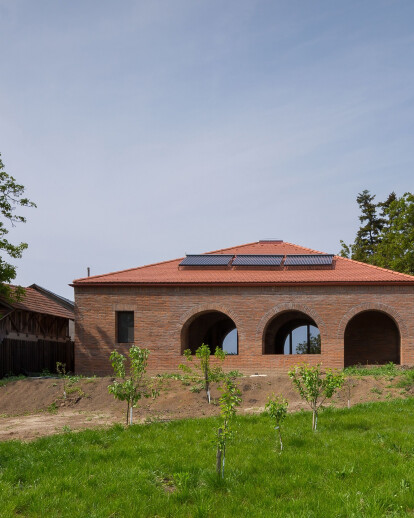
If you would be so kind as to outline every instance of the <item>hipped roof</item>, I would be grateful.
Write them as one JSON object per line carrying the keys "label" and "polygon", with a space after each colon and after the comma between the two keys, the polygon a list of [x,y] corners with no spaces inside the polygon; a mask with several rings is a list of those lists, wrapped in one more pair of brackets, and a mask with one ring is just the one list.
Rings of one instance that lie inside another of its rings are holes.
{"label": "hipped roof", "polygon": [[[106,274],[77,279],[73,282],[73,286],[144,285],[160,286],[165,285],[272,285],[276,286],[287,285],[348,284],[361,285],[361,284],[414,285],[414,276],[393,271],[338,256],[334,256],[333,266],[329,268],[296,267],[267,269],[263,268],[187,268],[179,267],[182,258]],[[293,244],[280,241],[261,241],[215,251],[207,254],[272,254],[276,255],[299,254],[324,254],[318,251]]]}

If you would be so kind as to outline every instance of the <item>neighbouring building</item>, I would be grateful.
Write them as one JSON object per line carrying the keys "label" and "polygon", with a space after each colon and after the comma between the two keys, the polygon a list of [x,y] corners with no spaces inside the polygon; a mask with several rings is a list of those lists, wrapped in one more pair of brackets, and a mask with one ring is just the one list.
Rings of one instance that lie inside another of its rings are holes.
{"label": "neighbouring building", "polygon": [[397,364],[414,365],[414,277],[306,248],[278,240],[266,240],[248,244],[112,273],[74,280],[76,325],[75,356],[76,372],[87,374],[107,374],[111,372],[109,356],[115,348],[124,354],[132,343],[151,349],[149,367],[156,372],[176,370],[185,349],[194,350],[205,342],[212,348],[221,347],[229,353],[226,364],[229,369],[238,369],[244,372],[267,372],[283,370],[298,362],[321,363],[327,367],[342,367],[357,364],[383,364],[391,361]]}
{"label": "neighbouring building", "polygon": [[59,361],[66,364],[67,371],[74,371],[74,306],[73,302],[33,283],[31,286],[24,288],[24,294],[19,301],[10,301],[1,296],[0,301],[0,377],[10,374],[27,374],[40,373],[45,370],[52,372],[56,372],[56,362]]}

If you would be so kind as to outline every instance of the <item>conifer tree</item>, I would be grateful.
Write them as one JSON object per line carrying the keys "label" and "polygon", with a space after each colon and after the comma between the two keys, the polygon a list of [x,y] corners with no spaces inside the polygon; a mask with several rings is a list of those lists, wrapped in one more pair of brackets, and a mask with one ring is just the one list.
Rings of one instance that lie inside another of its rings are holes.
{"label": "conifer tree", "polygon": [[400,198],[392,191],[384,202],[374,203],[375,196],[370,194],[369,190],[365,190],[357,196],[357,202],[361,211],[360,219],[361,225],[357,233],[353,244],[347,244],[341,241],[341,256],[397,271],[414,275],[414,195],[408,191]]}

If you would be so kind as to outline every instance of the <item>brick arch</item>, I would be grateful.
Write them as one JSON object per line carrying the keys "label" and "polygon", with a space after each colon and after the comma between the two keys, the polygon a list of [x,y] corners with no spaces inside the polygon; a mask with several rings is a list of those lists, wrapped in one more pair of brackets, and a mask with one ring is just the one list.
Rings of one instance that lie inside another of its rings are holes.
{"label": "brick arch", "polygon": [[378,311],[384,313],[393,319],[399,330],[401,340],[407,336],[408,334],[407,326],[401,316],[393,307],[380,303],[363,303],[352,308],[343,316],[339,324],[337,334],[338,339],[342,340],[344,337],[346,327],[353,317],[360,313],[367,311]]}
{"label": "brick arch", "polygon": [[238,335],[239,345],[242,338],[242,334],[238,324],[238,316],[231,310],[222,304],[212,303],[204,303],[193,307],[181,316],[176,327],[176,332],[180,345],[182,351],[183,349],[183,335],[196,317],[204,313],[211,312],[219,312],[225,315],[232,320],[236,327]]}
{"label": "brick arch", "polygon": [[297,303],[285,303],[274,307],[269,310],[265,314],[261,319],[257,327],[256,332],[256,341],[262,342],[265,330],[269,322],[277,315],[284,312],[289,311],[299,311],[305,314],[313,319],[316,324],[318,328],[322,339],[326,334],[326,326],[324,322],[317,312],[311,308],[303,304]]}
{"label": "brick arch", "polygon": [[209,303],[205,303],[193,307],[184,314],[180,318],[177,325],[178,330],[181,331],[181,329],[192,317],[204,312],[211,311],[218,311],[226,315],[233,320],[237,328],[239,328],[238,323],[238,316],[231,310],[225,306],[221,304]]}

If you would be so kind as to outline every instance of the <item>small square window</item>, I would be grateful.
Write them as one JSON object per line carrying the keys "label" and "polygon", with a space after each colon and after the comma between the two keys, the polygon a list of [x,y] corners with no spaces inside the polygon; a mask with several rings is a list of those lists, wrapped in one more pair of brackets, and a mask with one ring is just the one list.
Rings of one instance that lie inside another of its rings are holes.
{"label": "small square window", "polygon": [[117,313],[117,343],[132,343],[134,340],[134,311],[122,311]]}

